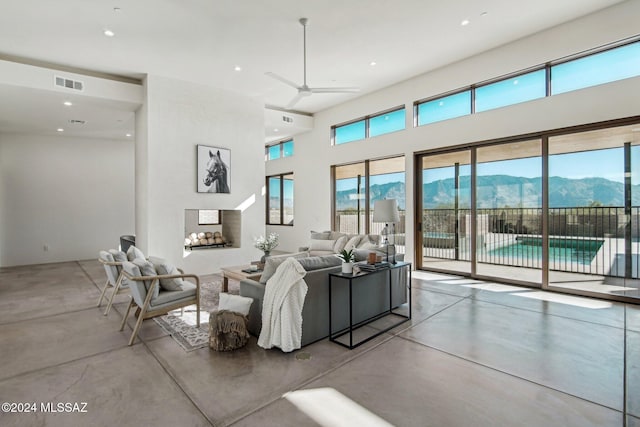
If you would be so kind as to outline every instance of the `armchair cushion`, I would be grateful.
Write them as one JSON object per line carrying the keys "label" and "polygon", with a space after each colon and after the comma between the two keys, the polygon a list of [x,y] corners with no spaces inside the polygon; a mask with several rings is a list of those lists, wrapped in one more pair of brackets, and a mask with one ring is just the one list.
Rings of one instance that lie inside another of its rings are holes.
{"label": "armchair cushion", "polygon": [[154,310],[161,308],[164,304],[173,304],[179,301],[184,300],[192,299],[195,297],[197,288],[196,285],[188,281],[179,279],[182,283],[180,291],[168,291],[164,290],[158,293],[159,294],[151,299],[149,309]]}
{"label": "armchair cushion", "polygon": [[[116,283],[119,272],[115,265],[111,265],[103,264],[106,272],[109,283],[113,287]],[[104,262],[113,263],[114,259],[112,254],[106,251],[101,250],[99,253],[99,259]]]}

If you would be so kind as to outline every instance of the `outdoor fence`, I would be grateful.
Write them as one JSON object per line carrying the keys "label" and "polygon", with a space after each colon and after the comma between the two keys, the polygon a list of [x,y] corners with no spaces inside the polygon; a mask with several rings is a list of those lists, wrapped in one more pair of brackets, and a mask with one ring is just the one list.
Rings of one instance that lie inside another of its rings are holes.
{"label": "outdoor fence", "polygon": [[[622,277],[639,277],[638,246],[640,223],[640,208],[633,207],[628,222],[624,207],[581,207],[577,208],[549,208],[549,256],[550,270]],[[504,208],[500,209],[478,209],[476,224],[476,257],[478,262],[491,264],[537,268],[542,268],[542,208]],[[440,209],[428,209],[423,211],[423,253],[424,257],[471,261],[471,210],[465,209]]]}

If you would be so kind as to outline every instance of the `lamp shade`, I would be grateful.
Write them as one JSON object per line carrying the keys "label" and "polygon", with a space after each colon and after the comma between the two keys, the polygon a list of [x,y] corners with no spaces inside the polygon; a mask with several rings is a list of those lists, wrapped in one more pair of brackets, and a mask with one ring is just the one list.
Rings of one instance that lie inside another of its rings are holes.
{"label": "lamp shade", "polygon": [[396,199],[386,199],[382,200],[378,200],[374,202],[374,209],[373,222],[379,222],[392,223],[399,222],[400,218],[399,217],[397,201]]}

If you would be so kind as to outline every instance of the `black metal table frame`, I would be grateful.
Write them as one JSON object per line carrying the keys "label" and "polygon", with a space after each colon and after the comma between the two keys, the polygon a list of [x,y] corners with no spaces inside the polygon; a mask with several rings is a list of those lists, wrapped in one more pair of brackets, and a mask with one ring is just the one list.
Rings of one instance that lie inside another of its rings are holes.
{"label": "black metal table frame", "polygon": [[[361,272],[357,274],[337,273],[329,273],[329,340],[350,349],[353,349],[396,327],[405,322],[411,319],[411,263],[407,262],[399,262],[396,264],[391,264],[389,268],[386,268],[375,271],[365,272]],[[372,275],[383,273],[389,274],[388,286],[389,290],[389,309],[369,318],[353,324],[353,305],[352,284],[354,279],[360,279]],[[349,327],[343,329],[335,332],[332,331],[332,289],[334,277],[348,280],[349,286]],[[409,310],[409,316],[394,312],[392,296],[393,295],[392,278],[392,270],[400,268],[407,268],[409,277],[407,283],[408,306]],[[353,339],[353,331],[372,322],[388,315],[399,316],[401,320],[386,328],[378,331],[372,335],[358,342],[354,346]],[[337,340],[337,339],[349,333],[349,343],[348,345]]]}

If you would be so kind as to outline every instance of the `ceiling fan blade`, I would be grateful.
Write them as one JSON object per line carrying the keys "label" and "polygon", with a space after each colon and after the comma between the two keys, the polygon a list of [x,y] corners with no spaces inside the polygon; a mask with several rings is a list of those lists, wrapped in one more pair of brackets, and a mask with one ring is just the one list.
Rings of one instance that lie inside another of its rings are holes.
{"label": "ceiling fan blade", "polygon": [[293,82],[275,73],[271,72],[266,72],[265,74],[279,81],[296,89],[300,89],[300,86]]}
{"label": "ceiling fan blade", "polygon": [[306,96],[304,93],[298,93],[286,106],[285,108],[288,109],[292,108],[295,104],[297,104],[302,98]]}
{"label": "ceiling fan blade", "polygon": [[360,89],[356,87],[327,87],[323,88],[310,88],[311,93],[356,93],[360,91]]}

